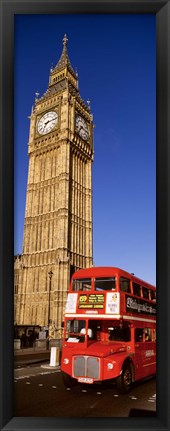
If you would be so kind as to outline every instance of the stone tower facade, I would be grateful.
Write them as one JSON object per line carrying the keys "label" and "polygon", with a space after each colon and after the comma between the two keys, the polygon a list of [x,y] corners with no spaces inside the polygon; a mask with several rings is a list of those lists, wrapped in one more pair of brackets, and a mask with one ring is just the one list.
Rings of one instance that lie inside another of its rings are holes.
{"label": "stone tower facade", "polygon": [[63,41],[63,50],[60,58],[56,66],[50,70],[49,83],[47,90],[43,96],[38,99],[38,93],[30,117],[30,130],[28,147],[29,163],[23,243],[23,253],[15,262],[18,287],[15,291],[15,314],[14,318],[17,324],[36,324],[49,327],[49,331],[52,337],[60,337],[62,332],[62,323],[70,277],[75,270],[92,266],[93,262],[92,251],[92,172],[93,150],[93,117],[90,112],[89,101],[86,105],[80,96],[78,88],[78,78],[70,63],[67,50],[67,38],[65,34]]}

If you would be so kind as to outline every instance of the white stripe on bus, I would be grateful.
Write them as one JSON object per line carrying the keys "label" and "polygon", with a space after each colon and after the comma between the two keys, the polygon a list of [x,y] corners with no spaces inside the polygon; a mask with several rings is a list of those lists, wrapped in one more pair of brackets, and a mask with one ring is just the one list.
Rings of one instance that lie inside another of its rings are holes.
{"label": "white stripe on bus", "polygon": [[124,319],[130,320],[141,321],[147,322],[156,323],[156,319],[153,320],[153,319],[137,317],[132,316],[124,315],[123,316],[110,314],[111,315],[103,314],[88,314],[90,313],[84,314],[77,314],[72,313],[68,314],[69,313],[65,314],[65,317],[84,317],[88,318],[87,317],[100,319],[101,318],[110,319],[114,320],[115,319],[120,319],[122,317]]}
{"label": "white stripe on bus", "polygon": [[123,318],[129,320],[133,320],[140,321],[149,322],[156,323],[156,319],[142,318],[131,316],[124,315]]}
{"label": "white stripe on bus", "polygon": [[[86,318],[88,317],[99,318],[97,319],[102,318],[110,318],[112,317],[113,319],[112,315],[100,314],[89,314],[91,313],[83,314],[76,314],[78,313],[72,314],[74,313],[68,314],[69,313],[65,314],[65,317],[86,317]],[[121,316],[119,315],[114,315],[114,318],[119,319],[120,319]]]}
{"label": "white stripe on bus", "polygon": [[151,362],[153,363],[144,364],[143,367],[150,366],[151,365],[155,365],[157,363],[155,362]]}

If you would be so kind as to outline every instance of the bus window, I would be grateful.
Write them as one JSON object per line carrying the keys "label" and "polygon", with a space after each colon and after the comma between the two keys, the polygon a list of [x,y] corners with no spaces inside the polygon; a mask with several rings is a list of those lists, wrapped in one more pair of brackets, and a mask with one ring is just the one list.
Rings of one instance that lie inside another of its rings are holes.
{"label": "bus window", "polygon": [[91,338],[93,340],[100,340],[101,336],[101,334],[102,322],[97,320],[89,320],[88,328],[88,332],[90,329],[91,333],[91,337],[88,338]]}
{"label": "bus window", "polygon": [[91,290],[91,279],[73,279],[72,286],[72,291],[76,291],[76,292],[80,291],[84,291]]}
{"label": "bus window", "polygon": [[150,290],[150,296],[152,301],[156,302],[156,293],[152,290]]}
{"label": "bus window", "polygon": [[140,285],[136,283],[133,282],[132,284],[133,286],[133,294],[140,297],[141,296],[141,292]]}
{"label": "bus window", "polygon": [[143,340],[143,328],[136,328],[135,331],[135,342],[142,342]]}
{"label": "bus window", "polygon": [[130,292],[130,280],[126,278],[122,277],[120,277],[120,290],[126,292]]}
{"label": "bus window", "polygon": [[[76,342],[77,341],[84,341],[84,337],[85,338],[83,332],[81,332],[83,328],[87,327],[86,326],[86,324],[85,320],[78,320],[74,319],[72,320],[67,320],[66,323],[66,335],[65,340],[68,341]],[[83,336],[80,337],[80,334],[82,334]]]}
{"label": "bus window", "polygon": [[115,290],[116,286],[116,279],[115,277],[109,278],[104,278],[100,277],[102,278],[96,278],[95,281],[95,290],[107,290],[105,291],[111,290]]}
{"label": "bus window", "polygon": [[111,341],[123,341],[125,342],[130,341],[130,329],[128,325],[124,325],[121,327],[122,326],[117,326],[109,327],[108,330],[108,339]]}
{"label": "bus window", "polygon": [[145,328],[145,332],[144,330],[145,336],[145,341],[152,341],[152,332],[150,328]]}
{"label": "bus window", "polygon": [[[91,328],[88,328],[87,332],[88,338],[93,339],[93,332]],[[86,332],[86,328],[84,327],[80,330],[80,334],[84,334],[85,336]]]}
{"label": "bus window", "polygon": [[143,297],[143,298],[148,299],[149,299],[149,289],[144,287],[142,287]]}

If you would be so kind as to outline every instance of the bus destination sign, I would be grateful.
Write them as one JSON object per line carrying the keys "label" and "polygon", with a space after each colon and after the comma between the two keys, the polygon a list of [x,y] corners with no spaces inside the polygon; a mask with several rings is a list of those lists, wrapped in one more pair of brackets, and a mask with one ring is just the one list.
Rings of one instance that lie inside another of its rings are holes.
{"label": "bus destination sign", "polygon": [[104,295],[102,294],[81,294],[79,297],[79,301],[78,308],[81,309],[103,309],[104,305]]}

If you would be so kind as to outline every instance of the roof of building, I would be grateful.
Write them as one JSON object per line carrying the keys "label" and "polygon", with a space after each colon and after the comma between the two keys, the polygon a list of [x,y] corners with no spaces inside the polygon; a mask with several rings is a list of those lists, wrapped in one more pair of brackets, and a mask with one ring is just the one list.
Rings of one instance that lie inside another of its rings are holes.
{"label": "roof of building", "polygon": [[67,49],[67,45],[68,39],[65,33],[63,40],[63,50],[60,58],[57,64],[52,71],[52,72],[56,72],[61,70],[65,68],[66,67],[70,70],[73,75],[74,75],[75,79],[77,79],[77,75],[74,71],[71,65],[71,63],[68,54]]}

